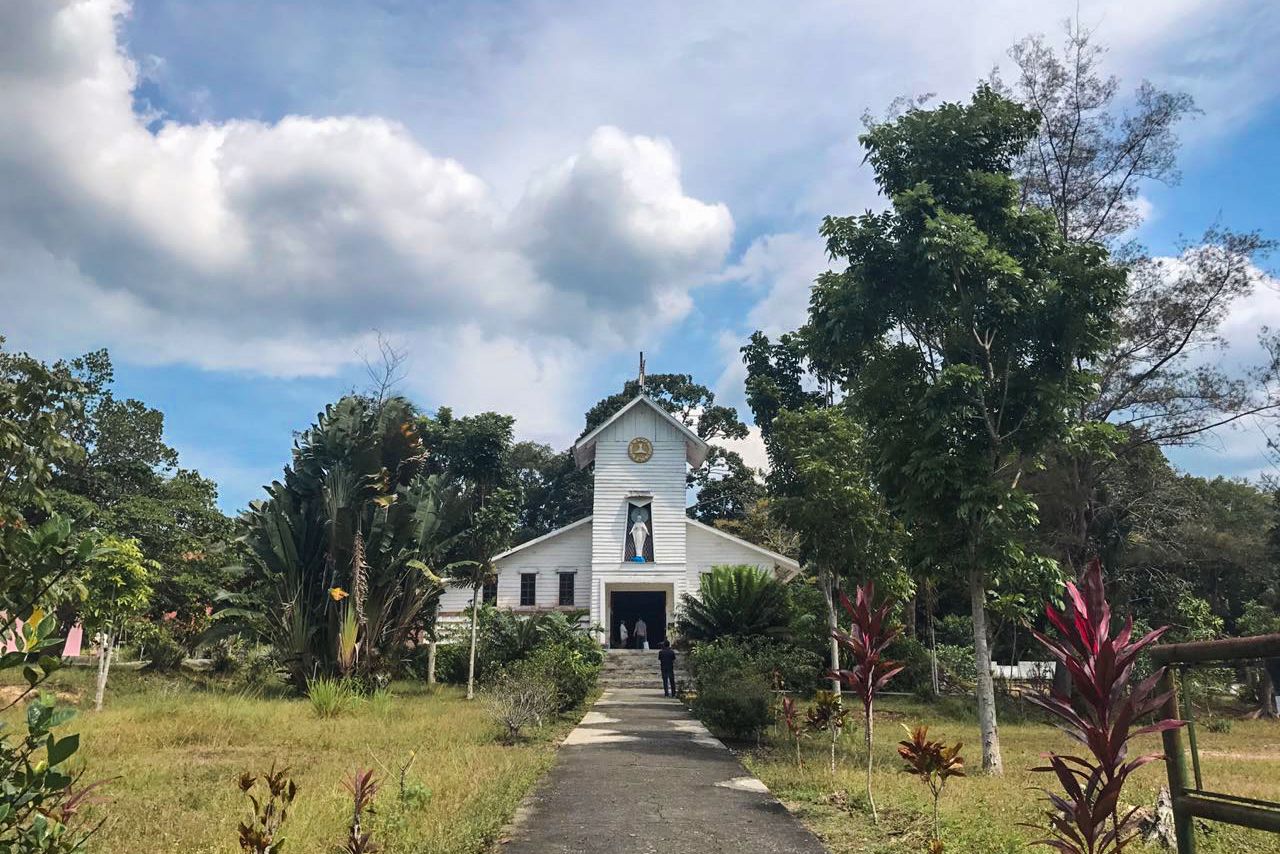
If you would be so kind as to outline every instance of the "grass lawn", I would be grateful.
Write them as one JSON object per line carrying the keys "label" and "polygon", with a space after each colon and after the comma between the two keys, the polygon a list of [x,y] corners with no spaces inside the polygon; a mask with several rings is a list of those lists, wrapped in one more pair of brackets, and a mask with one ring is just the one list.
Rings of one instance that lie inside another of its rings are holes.
{"label": "grass lawn", "polygon": [[[930,794],[920,780],[900,772],[895,743],[906,736],[901,725],[928,724],[931,738],[963,741],[967,770],[976,775],[980,764],[976,718],[951,700],[938,707],[891,697],[883,701],[876,719],[874,790],[881,824],[874,825],[865,809],[865,764],[861,728],[845,734],[839,749],[839,769],[833,780],[828,771],[827,742],[816,736],[803,743],[804,769],[796,768],[794,750],[785,731],[772,733],[762,748],[745,750],[744,761],[836,854],[925,851],[930,833]],[[1070,742],[1043,722],[1015,721],[1007,714],[1000,728],[1006,774],[1001,779],[978,776],[952,780],[944,791],[941,809],[943,841],[949,854],[1011,854],[1026,850],[1027,843],[1039,837],[1035,829],[1019,827],[1019,823],[1041,821],[1037,787],[1053,783],[1052,775],[1029,773],[1028,768],[1041,764],[1039,755],[1049,749],[1070,752]],[[1215,791],[1280,801],[1280,722],[1236,720],[1227,734],[1198,730],[1205,787]],[[1218,824],[1203,825],[1198,842],[1200,854],[1280,854],[1280,836]],[[1164,763],[1154,763],[1139,771],[1124,798],[1131,803],[1152,804],[1165,778]],[[1158,736],[1140,740],[1141,752],[1160,752]]]}
{"label": "grass lawn", "polygon": [[[394,684],[389,703],[368,702],[350,714],[332,719],[318,719],[305,700],[257,697],[202,689],[187,680],[113,671],[104,712],[92,712],[91,672],[65,670],[45,685],[83,710],[63,731],[80,733],[87,780],[114,777],[103,793],[110,801],[95,809],[107,821],[88,849],[99,854],[135,854],[140,851],[197,853],[238,851],[237,825],[248,813],[235,779],[244,771],[266,771],[273,763],[290,768],[300,790],[286,825],[287,851],[330,852],[343,840],[351,806],[341,781],[357,767],[374,767],[383,783],[372,827],[385,852],[460,854],[485,851],[528,789],[553,761],[555,737],[569,727],[566,721],[515,747],[495,743],[497,732],[480,709],[450,687],[429,693],[424,685]],[[411,809],[399,808],[396,776],[414,751],[417,756],[408,775],[430,792],[424,803]],[[19,714],[13,709],[5,717],[11,721]]]}

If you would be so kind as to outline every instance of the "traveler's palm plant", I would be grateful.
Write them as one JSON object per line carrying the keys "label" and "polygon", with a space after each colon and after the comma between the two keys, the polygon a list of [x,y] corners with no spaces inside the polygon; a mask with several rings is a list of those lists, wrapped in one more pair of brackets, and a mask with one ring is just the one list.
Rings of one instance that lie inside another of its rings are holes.
{"label": "traveler's palm plant", "polygon": [[1143,765],[1165,757],[1158,753],[1129,758],[1129,743],[1134,737],[1184,726],[1183,720],[1162,719],[1143,726],[1138,723],[1158,713],[1170,696],[1155,691],[1166,669],[1161,668],[1131,687],[1133,668],[1139,653],[1162,636],[1168,627],[1159,628],[1134,641],[1132,616],[1114,633],[1100,562],[1095,558],[1088,566],[1079,585],[1068,583],[1065,614],[1046,603],[1045,615],[1062,640],[1032,632],[1052,656],[1066,668],[1071,678],[1073,693],[1028,698],[1057,719],[1060,730],[1085,748],[1085,755],[1048,754],[1048,764],[1032,770],[1055,774],[1064,794],[1044,790],[1052,808],[1046,812],[1051,837],[1038,842],[1065,854],[1117,854],[1125,849],[1137,833],[1131,822],[1135,809],[1120,815],[1120,798],[1127,778]]}
{"label": "traveler's palm plant", "polygon": [[[247,593],[222,594],[228,607],[219,612],[212,635],[248,630],[270,644],[299,690],[317,672],[331,675],[347,668],[363,673],[380,672],[389,665],[388,658],[429,622],[444,585],[430,568],[446,544],[444,519],[447,509],[439,476],[428,474],[412,406],[397,397],[378,404],[360,397],[348,397],[321,412],[312,428],[298,438],[284,481],[271,484],[266,501],[254,502],[239,521],[248,562],[239,571],[245,577]],[[337,599],[329,593],[336,588],[348,595]]]}
{"label": "traveler's palm plant", "polygon": [[753,565],[716,566],[700,578],[698,597],[683,595],[678,625],[683,636],[694,641],[708,641],[723,637],[747,637],[751,636],[786,637],[789,623],[789,611],[785,587],[770,574]]}

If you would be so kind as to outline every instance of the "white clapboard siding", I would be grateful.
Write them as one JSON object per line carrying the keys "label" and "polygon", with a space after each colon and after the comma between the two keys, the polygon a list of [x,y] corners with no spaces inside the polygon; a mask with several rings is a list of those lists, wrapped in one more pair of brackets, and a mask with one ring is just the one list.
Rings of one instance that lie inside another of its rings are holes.
{"label": "white clapboard siding", "polygon": [[719,565],[754,565],[772,573],[779,564],[785,568],[795,567],[794,562],[777,560],[741,540],[705,528],[690,521],[687,525],[688,530],[687,539],[686,589],[695,593],[699,588],[700,575]]}
{"label": "white clapboard siding", "polygon": [[[497,606],[503,608],[520,608],[520,574],[525,573],[537,573],[537,608],[558,607],[558,573],[562,571],[574,571],[578,574],[575,580],[576,598],[584,604],[574,607],[586,607],[590,588],[591,525],[587,523],[564,529],[541,541],[516,550],[495,563],[498,573]],[[442,597],[440,609],[443,615],[458,614],[470,604],[470,590],[451,588]]]}
{"label": "white clapboard siding", "polygon": [[[627,498],[637,494],[652,494],[652,532],[655,564],[684,564],[685,545],[686,439],[675,427],[648,405],[637,405],[604,430],[596,439],[594,479],[594,538],[591,560],[597,569],[620,564],[624,562]],[[629,443],[636,437],[645,437],[653,444],[653,457],[644,463],[635,463],[628,454]]]}

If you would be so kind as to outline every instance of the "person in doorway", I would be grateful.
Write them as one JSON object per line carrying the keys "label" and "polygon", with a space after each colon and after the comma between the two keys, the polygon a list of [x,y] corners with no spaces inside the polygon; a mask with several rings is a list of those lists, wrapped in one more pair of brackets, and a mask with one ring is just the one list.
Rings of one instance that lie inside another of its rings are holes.
{"label": "person in doorway", "polygon": [[619,641],[619,648],[624,649],[628,648],[629,633],[625,621],[620,620],[618,625]]}
{"label": "person in doorway", "polygon": [[636,620],[634,632],[635,641],[637,648],[646,650],[648,649],[647,632],[647,626],[642,617]]}
{"label": "person in doorway", "polygon": [[674,665],[676,654],[668,641],[664,641],[658,655],[665,697],[676,697],[676,684],[674,672]]}

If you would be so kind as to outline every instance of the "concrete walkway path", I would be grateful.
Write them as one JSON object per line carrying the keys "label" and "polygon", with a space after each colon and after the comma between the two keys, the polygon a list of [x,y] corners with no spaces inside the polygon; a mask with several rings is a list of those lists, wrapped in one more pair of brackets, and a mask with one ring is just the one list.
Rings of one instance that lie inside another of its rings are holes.
{"label": "concrete walkway path", "polygon": [[822,854],[826,850],[768,791],[761,781],[748,774],[736,758],[675,700],[664,698],[659,690],[615,689],[606,692],[561,746],[557,764],[518,813],[507,843],[500,849],[507,854],[741,854]]}

